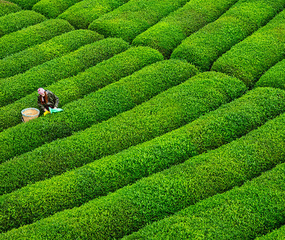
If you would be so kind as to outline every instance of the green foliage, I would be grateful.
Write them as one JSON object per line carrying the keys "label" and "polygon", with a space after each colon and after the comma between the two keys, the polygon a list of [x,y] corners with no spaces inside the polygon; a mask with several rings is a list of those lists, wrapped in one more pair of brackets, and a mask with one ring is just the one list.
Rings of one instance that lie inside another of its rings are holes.
{"label": "green foliage", "polygon": [[[22,74],[15,75],[15,76],[3,79],[0,83],[0,92],[5,93],[4,97],[0,98],[2,101],[2,105],[13,102],[22,97],[26,98],[20,102],[25,103],[25,107],[37,107],[37,101],[29,106],[26,102],[32,102],[32,99],[36,99],[36,95],[29,96],[27,99],[27,95],[37,90],[40,86],[45,87],[67,77],[71,77],[97,64],[98,63],[111,57],[118,53],[125,51],[129,47],[128,43],[121,39],[111,38],[100,40],[90,44],[85,45],[77,50],[61,57],[56,58],[41,65],[34,67]],[[79,30],[82,31],[86,31],[86,38],[95,41],[97,36],[96,33],[85,30]],[[78,39],[84,39],[84,36],[79,35]],[[80,42],[75,39],[76,43]],[[91,35],[95,34],[95,38]],[[68,36],[67,39],[71,39]],[[17,110],[21,112],[21,109]]]}
{"label": "green foliage", "polygon": [[22,29],[23,28],[31,26],[39,23],[47,19],[42,15],[33,11],[25,10],[17,12],[9,14],[0,18],[0,37],[1,37],[6,34],[14,32]]}
{"label": "green foliage", "polygon": [[223,72],[225,73],[243,80],[248,87],[252,87],[261,75],[278,62],[284,58],[285,28],[284,17],[285,19],[285,9],[283,11],[275,16],[271,21],[248,37],[244,40],[238,43],[214,62],[214,63],[211,69],[215,71]]}
{"label": "green foliage", "polygon": [[[60,35],[53,38],[40,44],[33,46],[22,51],[12,55],[0,60],[0,77],[7,78],[26,71],[31,68],[46,62],[55,58],[60,57],[75,50],[84,45],[103,39],[103,36],[93,31],[87,30],[75,30]],[[10,82],[10,79],[2,79],[0,83],[2,85],[0,88],[0,92],[5,93],[5,97],[0,99],[0,105],[6,104],[14,100],[9,97],[9,89],[6,93],[7,84],[5,83]]]}
{"label": "green foliage", "polygon": [[[101,122],[124,111],[128,110],[135,106],[147,100],[161,92],[171,87],[179,84],[197,73],[197,69],[185,62],[177,61],[167,61],[157,63],[149,66],[118,82],[108,86],[99,91],[87,96],[83,99],[64,106],[65,113],[60,115],[56,115],[52,118],[42,118],[8,129],[2,133],[3,141],[6,141],[6,146],[1,149],[2,159],[9,158],[31,150],[43,144],[59,138],[66,137],[76,131],[82,130],[96,123]],[[63,94],[74,96],[76,92],[80,91],[87,93],[82,89],[74,88],[72,84],[65,84],[65,88],[62,88]],[[14,140],[8,142],[4,139],[6,135],[19,140],[18,144],[15,144]],[[41,138],[31,136],[31,132],[40,132],[45,136]],[[84,82],[79,80],[74,83],[81,84]],[[92,87],[97,83],[93,80]],[[102,84],[102,79],[100,79],[99,85]],[[20,138],[25,139],[24,141],[20,141]],[[53,129],[57,125],[57,130]],[[44,124],[45,128],[41,129]],[[19,131],[22,134],[18,135]]]}
{"label": "green foliage", "polygon": [[[270,239],[279,240],[284,239],[284,232],[275,232],[263,238],[255,238],[279,226],[285,221],[284,215],[285,211],[284,206],[285,191],[284,184],[285,163],[278,165],[272,170],[265,173],[240,187],[219,195],[219,194],[202,201],[179,212],[172,216],[150,225],[142,229],[138,232],[123,238],[124,240],[137,239],[257,239]],[[232,170],[232,166],[229,166],[231,170],[225,169],[226,172],[233,171],[236,176],[236,172]],[[218,175],[218,168],[215,174]]]}
{"label": "green foliage", "polygon": [[[221,105],[243,95],[246,86],[239,80],[217,73],[207,73],[196,75],[180,85],[170,88],[138,106],[80,132],[74,134],[68,138],[60,139],[44,145],[34,150],[14,158],[0,165],[0,181],[1,193],[7,193],[27,184],[56,175],[83,165],[107,155],[113,154],[129,147],[152,139],[180,127],[204,114],[217,108]],[[97,118],[105,120],[106,116],[105,112],[112,112],[111,107],[117,104],[121,108],[136,103],[134,85],[125,83],[126,78],[121,81],[96,92],[92,96],[96,96],[93,106],[104,109]],[[54,128],[50,133],[67,130],[78,122],[83,125],[93,120],[86,116],[94,116],[97,112],[94,108],[87,111],[85,106],[83,113],[77,114],[83,107],[85,103],[84,99],[71,109],[65,106],[66,113],[58,116],[66,117],[63,125],[58,129],[58,122],[54,121]],[[3,158],[7,148],[11,148],[11,138],[8,131],[3,131],[1,135],[1,154]],[[42,123],[42,128],[40,132],[32,131],[29,138],[36,138],[40,135],[44,138],[43,132],[49,118],[45,121],[40,120],[31,122],[30,126]],[[18,138],[12,141],[16,148],[22,140]],[[26,132],[23,126],[19,132]],[[108,96],[104,95],[105,91],[108,91]],[[31,146],[26,144],[25,149]],[[153,91],[150,85],[149,90]],[[112,86],[117,86],[114,90]]]}
{"label": "green foliage", "polygon": [[[6,231],[11,228],[30,223],[60,211],[80,205],[97,197],[114,191],[129,184],[133,183],[137,180],[168,168],[175,164],[181,163],[191,157],[218,147],[238,138],[265,123],[270,118],[274,118],[285,110],[285,91],[269,88],[258,88],[227,104],[222,105],[221,107],[176,130],[170,132],[147,142],[131,147],[128,149],[93,162],[82,167],[45,181],[41,181],[0,197],[0,213],[3,217],[0,221],[0,226]],[[41,206],[36,206],[39,201]],[[33,193],[32,196],[26,193]]]}
{"label": "green foliage", "polygon": [[277,229],[272,232],[260,237],[257,237],[256,240],[283,240],[285,237],[285,228],[284,224],[281,228]]}
{"label": "green foliage", "polygon": [[35,4],[41,0],[9,0],[9,1],[14,3],[18,5],[22,8],[27,10],[31,10],[34,4]]}
{"label": "green foliage", "polygon": [[[237,140],[216,149],[189,159],[185,162],[140,180],[133,184],[120,189],[103,197],[92,200],[78,208],[63,211],[52,216],[8,232],[2,236],[6,238],[11,237],[17,238],[26,237],[54,239],[59,238],[75,239],[84,236],[84,239],[99,239],[120,238],[137,230],[155,221],[160,220],[189,206],[186,210],[153,226],[149,225],[149,235],[142,235],[141,239],[152,239],[151,235],[153,230],[159,239],[169,236],[181,238],[186,235],[187,239],[199,236],[217,239],[234,239],[240,235],[239,239],[251,239],[274,228],[284,222],[285,210],[284,204],[285,192],[284,178],[285,164],[281,164],[273,170],[253,180],[254,177],[258,176],[264,171],[271,169],[284,160],[285,148],[284,136],[285,132],[285,113]],[[240,186],[248,180],[252,180],[240,188],[236,188],[229,192],[233,187]],[[135,235],[129,239],[139,239],[141,235]],[[163,235],[165,230],[168,234]],[[147,231],[143,229],[142,234]],[[225,192],[229,191],[224,194],[217,194]]]}
{"label": "green foliage", "polygon": [[166,16],[170,13],[183,6],[188,0],[166,0],[162,1],[158,0],[131,0],[120,7],[111,12],[107,13],[95,20],[89,25],[89,29],[96,31],[102,34],[106,37],[108,36],[118,37],[122,38],[127,41],[130,42],[138,35],[156,23],[162,18]]}
{"label": "green foliage", "polygon": [[263,25],[267,23],[271,19],[285,6],[285,1],[279,1],[279,5],[277,5],[275,0],[274,2],[265,0],[256,1],[249,0],[245,1],[239,1],[234,5],[223,15],[217,20],[209,24],[184,40],[172,53],[171,58],[184,59],[193,64],[203,71],[206,71],[210,69],[214,61],[218,59],[221,55],[227,51],[233,46],[254,32]]}
{"label": "green foliage", "polygon": [[255,87],[270,87],[279,88],[285,90],[285,75],[284,70],[285,64],[285,60],[282,60],[272,67],[262,75],[258,81],[256,82]]}
{"label": "green foliage", "polygon": [[[73,30],[75,29],[65,20],[58,19],[56,20],[47,20],[38,24],[34,25],[12,33],[5,35],[0,38],[0,59],[21,51],[27,48],[44,42],[54,37]],[[0,72],[0,76],[3,77],[2,70]]]}
{"label": "green foliage", "polygon": [[108,12],[112,11],[127,2],[129,0],[95,0],[97,1],[91,0],[84,0],[75,4],[58,16],[58,18],[64,19],[71,23],[75,28],[80,28],[87,29],[90,23],[92,22],[99,17]]}
{"label": "green foliage", "polygon": [[0,0],[0,17],[4,16],[8,14],[13,13],[20,11],[21,11],[21,7],[18,6],[18,5],[11,2],[10,1]]}
{"label": "green foliage", "polygon": [[[69,87],[65,85],[76,85],[77,77],[73,78],[74,83],[71,83],[71,79],[64,81],[60,85],[63,89],[58,88],[57,85],[50,85],[62,79],[74,76],[79,73],[91,67],[104,60],[106,60],[119,53],[124,51],[129,48],[129,44],[121,39],[113,38],[107,38],[84,46],[75,51],[58,58],[52,60],[31,69],[22,74],[17,75],[6,79],[0,82],[0,88],[5,88],[5,94],[9,96],[10,94],[9,100],[14,102],[1,108],[0,109],[0,131],[15,125],[21,123],[21,110],[30,107],[38,108],[36,99],[38,95],[37,92],[31,93],[35,91],[39,86],[46,87],[60,96],[60,104],[63,105],[76,99],[75,95],[70,96],[70,95],[65,96],[60,93],[65,89],[68,93]],[[80,85],[84,86],[83,77]],[[88,92],[85,88],[85,93],[89,93]],[[139,62],[137,62],[139,68]]]}
{"label": "green foliage", "polygon": [[139,45],[148,46],[154,48],[158,50],[167,58],[169,58],[174,48],[178,46],[181,42],[185,38],[207,24],[215,20],[229,8],[233,4],[238,0],[214,0],[206,1],[196,0],[192,0],[185,4],[184,6],[173,12],[156,24],[145,31],[139,35],[133,40],[132,44],[136,46]]}
{"label": "green foliage", "polygon": [[35,11],[40,13],[44,15],[48,18],[55,18],[67,9],[73,5],[81,1],[82,0],[41,0],[35,4],[32,8]]}

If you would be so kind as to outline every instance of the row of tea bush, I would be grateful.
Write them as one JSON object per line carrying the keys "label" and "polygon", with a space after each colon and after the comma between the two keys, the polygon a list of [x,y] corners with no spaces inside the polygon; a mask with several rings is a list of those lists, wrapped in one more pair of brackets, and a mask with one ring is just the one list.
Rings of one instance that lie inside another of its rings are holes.
{"label": "row of tea bush", "polygon": [[[174,216],[174,221],[162,222],[150,229],[150,233],[159,231],[163,233],[164,229],[180,235],[186,234],[206,232],[216,237],[227,235],[232,239],[239,235],[242,240],[253,236],[257,236],[277,227],[284,223],[285,209],[284,200],[285,196],[284,181],[284,164],[239,188],[228,191],[258,176],[264,172],[273,168],[278,164],[284,162],[285,146],[284,136],[285,132],[285,113],[269,121],[257,129],[234,141],[216,149],[189,159],[183,163],[147,177],[107,195],[90,201],[80,207],[60,212],[31,224],[10,231],[1,235],[2,239],[38,238],[57,239],[63,238],[74,239],[78,238],[93,239],[120,238],[188,207],[182,214]],[[184,225],[187,231],[175,230],[176,222],[180,222],[189,215],[189,227]],[[135,235],[132,239],[137,239],[140,235]],[[143,228],[142,233],[146,232]]]}
{"label": "row of tea bush", "polygon": [[[37,101],[38,94],[35,90],[40,86],[46,88],[60,96],[60,106],[77,99],[71,97],[65,98],[54,84],[59,81],[66,78],[70,78],[92,67],[99,63],[112,57],[117,54],[126,50],[130,47],[129,44],[121,39],[115,38],[106,38],[83,46],[72,52],[61,57],[56,58],[38,66],[34,67],[22,74],[1,80],[0,87],[4,88],[7,95],[11,95],[9,101],[14,103],[12,103],[0,108],[0,132],[7,128],[11,127],[17,124],[21,123],[21,110],[30,107],[38,108]],[[71,79],[60,82],[68,89],[69,84],[71,84]],[[147,61],[146,55],[141,61]],[[73,79],[74,83],[77,79],[75,76]],[[146,54],[151,51],[149,51],[145,48]],[[143,56],[138,51],[138,56]],[[19,88],[22,92],[17,92]],[[140,66],[137,61],[138,67]],[[86,91],[88,94],[90,91]]]}
{"label": "row of tea bush", "polygon": [[70,31],[74,30],[74,27],[69,24],[66,20],[60,19],[50,19],[52,20],[47,20],[35,25],[30,26],[21,30],[5,35],[0,38],[0,59],[4,58],[12,54],[16,53],[25,49],[32,46],[42,43],[54,37]]}
{"label": "row of tea bush", "polygon": [[0,220],[0,225],[4,231],[34,222],[62,210],[79,206],[97,197],[105,195],[129,184],[133,183],[139,179],[146,177],[175,165],[183,162],[189,158],[202,153],[221,146],[238,138],[263,124],[268,120],[277,116],[285,111],[285,91],[271,88],[258,88],[251,91],[239,98],[227,104],[223,105],[219,108],[176,130],[170,132],[147,142],[129,148],[114,155],[111,155],[47,180],[31,184],[18,190],[0,197],[0,213],[2,217]]}
{"label": "row of tea bush", "polygon": [[203,71],[209,71],[214,61],[218,59],[221,55],[227,51],[233,46],[238,43],[264,25],[285,7],[285,0],[277,1],[274,0],[270,1],[266,0],[256,1],[247,0],[245,1],[239,1],[235,4],[224,14],[217,20],[207,25],[187,38],[175,49],[171,55],[171,58],[185,59],[190,63],[194,64]]}
{"label": "row of tea bush", "polygon": [[[42,43],[6,57],[0,60],[0,77],[5,78],[16,75],[16,74],[23,73],[31,68],[46,62],[55,58],[60,57],[69,53],[75,50],[84,45],[103,39],[103,36],[93,31],[87,30],[75,30],[60,35]],[[1,87],[0,88],[0,92],[2,92],[0,102],[0,107],[10,102],[8,101],[14,100],[12,96],[16,93],[14,92],[11,94],[12,89],[5,83],[11,82],[10,79],[6,80],[0,80]],[[27,94],[23,91],[24,96]]]}
{"label": "row of tea bush", "polygon": [[[121,112],[129,108],[140,101],[144,101],[152,95],[169,87],[184,81],[192,75],[195,71],[192,65],[178,61],[172,61],[158,66],[156,65],[139,73],[128,80],[122,80],[128,89],[130,84],[133,89],[125,93],[126,96],[119,92],[122,87],[118,84],[114,84],[108,88],[104,88],[99,92],[95,91],[109,84],[118,80],[123,76],[132,73],[142,65],[161,60],[162,56],[158,51],[145,47],[140,48],[132,48],[97,66],[88,69],[84,72],[72,78],[62,80],[55,84],[51,90],[55,91],[58,97],[70,103],[63,106],[64,110],[64,114],[58,114],[36,119],[7,129],[0,133],[0,141],[3,145],[0,151],[0,162],[5,161],[17,155],[30,151],[43,144],[59,138],[65,137],[77,131],[85,129],[95,123],[100,122]],[[149,87],[145,86],[146,89],[138,89],[144,84],[149,84]],[[139,95],[137,96],[131,92],[135,90]],[[165,74],[167,66],[169,70],[169,74]],[[83,97],[85,94],[87,96],[77,101],[72,101]],[[137,61],[132,57],[136,54]],[[126,101],[129,101],[124,105],[120,105]],[[122,68],[118,69],[120,63]],[[133,86],[134,80],[137,84]],[[162,81],[160,85],[156,82]],[[108,71],[104,70],[108,67]],[[127,67],[128,71],[124,71]],[[115,91],[117,95],[113,95]],[[156,88],[152,89],[153,85]],[[176,68],[175,70],[170,67]],[[165,79],[163,83],[162,79]]]}
{"label": "row of tea bush", "polygon": [[[245,86],[240,80],[217,73],[203,73],[205,74],[195,76],[186,81],[163,92],[130,110],[95,125],[66,138],[56,140],[48,144],[43,145],[32,151],[28,152],[33,146],[27,142],[23,144],[20,142],[28,140],[18,138],[13,140],[9,136],[8,131],[3,131],[1,135],[1,152],[2,162],[7,161],[0,165],[0,192],[1,194],[10,192],[29,183],[34,182],[60,174],[68,170],[78,167],[107,155],[116,153],[131,146],[147,141],[180,127],[204,114],[217,108],[223,104],[241,96],[246,90]],[[124,82],[118,82],[119,88],[115,88],[111,99],[109,94],[104,101],[100,101],[103,105],[98,107],[105,107],[108,113],[108,104],[114,104],[122,98],[122,102],[118,102],[120,106],[128,105],[134,96],[140,96],[140,91],[132,92],[132,89],[124,88]],[[70,120],[66,118],[65,125],[58,129],[56,120],[54,122],[52,131],[59,132],[66,130],[67,128],[68,132],[75,122],[81,124],[84,128],[85,120],[85,116],[92,113],[94,109],[89,107],[89,111],[79,115],[76,114],[84,104],[84,100],[69,115],[76,115]],[[13,149],[16,151],[22,150],[26,153],[9,160],[8,154],[14,155]],[[43,134],[31,130],[29,138],[44,138]],[[104,100],[104,89],[94,92]],[[47,123],[46,122],[42,121],[42,131]],[[19,132],[25,133],[25,128],[20,128]],[[30,125],[37,124],[38,121],[31,121]],[[105,87],[112,90],[112,85]],[[96,100],[92,106],[96,106]],[[21,149],[16,146],[21,145]],[[105,116],[98,116],[102,118]]]}

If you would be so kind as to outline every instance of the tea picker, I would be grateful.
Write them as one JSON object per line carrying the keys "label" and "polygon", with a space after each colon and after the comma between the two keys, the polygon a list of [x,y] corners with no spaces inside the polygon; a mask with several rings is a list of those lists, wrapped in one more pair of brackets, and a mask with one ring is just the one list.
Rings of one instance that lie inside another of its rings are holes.
{"label": "tea picker", "polygon": [[58,108],[57,108],[59,103],[59,99],[55,94],[48,90],[42,89],[44,88],[39,88],[38,91],[39,94],[38,99],[38,105],[43,112],[44,112],[44,116],[45,116],[50,113],[54,113],[58,112],[63,111],[62,109]]}
{"label": "tea picker", "polygon": [[[58,109],[59,99],[55,94],[48,90],[42,89],[44,88],[39,88],[38,91],[39,97],[38,95],[38,100],[37,102],[40,109],[43,112],[44,116],[51,113],[55,113],[63,111],[63,109],[59,108]],[[38,117],[40,113],[40,111],[38,109],[34,108],[28,108],[23,110],[22,111],[22,120],[25,122]]]}

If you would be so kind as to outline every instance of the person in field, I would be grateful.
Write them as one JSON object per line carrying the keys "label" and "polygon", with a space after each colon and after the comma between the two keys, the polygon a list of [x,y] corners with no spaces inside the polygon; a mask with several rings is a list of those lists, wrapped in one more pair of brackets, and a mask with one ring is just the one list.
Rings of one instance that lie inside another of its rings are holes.
{"label": "person in field", "polygon": [[37,103],[40,108],[44,113],[45,116],[48,112],[49,114],[49,108],[55,109],[57,108],[59,103],[59,99],[55,94],[48,90],[42,89],[44,88],[39,88],[38,90],[38,94],[39,94]]}

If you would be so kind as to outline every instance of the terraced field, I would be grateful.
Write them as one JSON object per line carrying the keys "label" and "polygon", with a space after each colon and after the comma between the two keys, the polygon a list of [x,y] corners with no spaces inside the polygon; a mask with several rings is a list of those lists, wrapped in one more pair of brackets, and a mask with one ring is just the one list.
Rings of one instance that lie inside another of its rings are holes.
{"label": "terraced field", "polygon": [[[285,0],[47,0],[0,0],[0,239],[146,239],[228,239],[285,240]],[[43,115],[26,123],[21,121],[21,110],[30,107],[37,108],[37,90],[40,86],[58,95],[63,112]]]}

